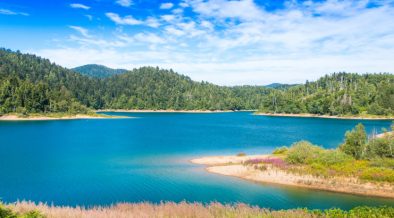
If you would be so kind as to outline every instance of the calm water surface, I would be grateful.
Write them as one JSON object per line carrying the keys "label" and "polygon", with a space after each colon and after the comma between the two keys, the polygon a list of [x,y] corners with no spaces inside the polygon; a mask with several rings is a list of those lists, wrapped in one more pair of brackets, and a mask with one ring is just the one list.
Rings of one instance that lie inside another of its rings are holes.
{"label": "calm water surface", "polygon": [[241,179],[206,173],[203,166],[188,163],[191,158],[208,155],[235,154],[239,152],[245,152],[249,154],[270,152],[276,147],[290,144],[296,141],[305,139],[328,148],[334,148],[342,142],[344,133],[361,121],[369,132],[390,127],[390,121],[368,121],[254,116],[248,112],[232,113],[192,114],[184,113],[115,113],[119,115],[138,117],[134,119],[81,120],[13,122],[0,122],[0,198],[7,203],[22,199],[52,203],[56,205],[106,205],[118,202],[132,202],[189,201],[233,203],[241,202],[275,209],[300,207],[317,208],[325,208],[338,207],[346,209],[359,205],[394,205],[394,200],[359,196],[248,182]]}

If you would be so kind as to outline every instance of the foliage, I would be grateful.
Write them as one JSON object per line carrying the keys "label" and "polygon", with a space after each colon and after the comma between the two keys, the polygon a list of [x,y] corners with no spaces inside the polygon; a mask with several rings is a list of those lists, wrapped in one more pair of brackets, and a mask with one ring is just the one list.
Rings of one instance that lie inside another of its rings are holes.
{"label": "foliage", "polygon": [[84,75],[59,66],[36,56],[8,50],[0,49],[0,114],[13,113],[27,114],[32,113],[64,112],[71,113],[85,113],[91,109],[163,109],[186,110],[225,110],[260,109],[265,112],[288,113],[307,113],[336,115],[359,114],[392,115],[394,102],[394,75],[388,74],[367,74],[363,75],[343,73],[328,75],[315,82],[307,82],[303,85],[287,86],[281,86],[277,88],[271,88],[255,86],[239,86],[231,87],[219,86],[205,82],[193,82],[189,77],[177,74],[171,70],[165,70],[153,67],[144,67],[126,72],[108,69],[102,66],[90,65],[75,69]]}
{"label": "foliage", "polygon": [[394,137],[392,134],[391,136],[379,138],[370,139],[367,145],[367,152],[368,152],[366,156],[370,158],[373,157],[390,158],[394,158]]}
{"label": "foliage", "polygon": [[367,137],[366,132],[364,127],[360,122],[353,130],[349,131],[346,132],[345,137],[345,141],[340,147],[341,150],[345,153],[352,156],[357,159],[359,159],[363,158],[366,154]]}
{"label": "foliage", "polygon": [[335,73],[333,74],[324,76],[315,82],[307,82],[302,85],[295,86],[280,90],[274,90],[270,92],[260,109],[261,112],[280,113],[303,113],[335,115],[363,115],[367,114],[376,115],[394,115],[394,75],[390,74],[367,74],[361,75],[353,73]]}
{"label": "foliage", "polygon": [[242,152],[241,152],[236,155],[239,157],[246,156],[246,153]]}
{"label": "foliage", "polygon": [[325,210],[315,209],[300,208],[281,210],[274,210],[256,207],[243,204],[236,204],[232,205],[213,202],[208,204],[180,202],[179,203],[169,202],[163,202],[159,204],[145,203],[122,203],[109,206],[81,207],[57,206],[49,206],[45,204],[36,204],[29,202],[20,202],[10,205],[12,209],[11,214],[17,214],[28,209],[39,212],[33,212],[29,214],[36,214],[36,216],[12,216],[17,218],[21,217],[38,218],[44,217],[39,213],[46,214],[51,217],[143,217],[188,217],[203,218],[226,217],[237,217],[241,218],[260,217],[280,218],[284,217],[289,218],[298,218],[302,217],[319,218],[335,217],[338,218],[363,218],[376,217],[387,218],[394,217],[394,208],[389,206],[372,207],[368,206],[361,206],[353,208],[349,210],[343,210],[338,208],[324,209]]}
{"label": "foliage", "polygon": [[284,169],[296,174],[305,174],[323,177],[354,177],[362,180],[394,183],[394,160],[391,155],[391,150],[377,143],[384,139],[384,143],[393,143],[392,135],[383,138],[367,140],[364,128],[360,123],[351,131],[346,133],[345,142],[339,149],[331,150],[324,149],[314,145],[309,142],[305,141],[298,142],[292,145],[287,151],[285,161],[290,164]]}
{"label": "foliage", "polygon": [[303,164],[310,163],[316,158],[323,152],[323,149],[310,143],[310,142],[305,141],[301,141],[293,144],[288,150],[287,154],[286,161],[291,164]]}
{"label": "foliage", "polygon": [[42,218],[46,217],[42,215],[39,211],[35,210],[31,210],[26,212],[20,213],[15,212],[9,208],[0,203],[0,218]]}
{"label": "foliage", "polygon": [[72,70],[81,74],[87,76],[95,78],[105,78],[124,73],[128,70],[122,69],[112,69],[102,65],[93,64],[89,64],[87,65],[86,65],[74,68]]}
{"label": "foliage", "polygon": [[288,152],[288,148],[285,146],[281,146],[283,147],[276,148],[272,153],[272,154],[277,155],[286,154]]}

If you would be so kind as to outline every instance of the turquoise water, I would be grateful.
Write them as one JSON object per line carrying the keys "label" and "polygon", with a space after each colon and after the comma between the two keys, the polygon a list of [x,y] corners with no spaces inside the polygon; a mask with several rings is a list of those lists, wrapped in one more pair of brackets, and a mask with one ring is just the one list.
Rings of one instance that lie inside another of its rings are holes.
{"label": "turquoise water", "polygon": [[354,127],[358,122],[362,122],[369,132],[390,126],[390,121],[368,121],[254,116],[248,112],[231,113],[194,114],[184,113],[115,113],[138,118],[132,119],[76,120],[15,122],[0,122],[0,198],[7,203],[22,199],[51,203],[58,205],[106,205],[118,202],[132,202],[189,201],[234,203],[241,202],[275,209],[300,207],[317,208],[325,208],[338,207],[346,209],[359,205],[394,205],[394,201],[388,199],[358,196],[264,184],[258,184],[240,179],[207,173],[202,166],[192,164],[187,161],[194,157],[209,155],[235,154],[239,152],[254,153],[269,153],[276,147],[304,139],[328,148],[334,148],[342,141],[345,131]]}

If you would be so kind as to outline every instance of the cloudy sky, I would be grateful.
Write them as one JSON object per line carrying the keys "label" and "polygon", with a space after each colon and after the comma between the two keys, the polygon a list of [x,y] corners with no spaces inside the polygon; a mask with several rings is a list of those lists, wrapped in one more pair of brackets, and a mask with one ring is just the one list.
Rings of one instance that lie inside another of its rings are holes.
{"label": "cloudy sky", "polygon": [[69,68],[92,63],[102,64],[110,67],[131,69],[137,67],[148,65],[171,68],[196,80],[203,80],[223,85],[249,84],[254,85],[268,84],[273,82],[296,83],[315,79],[325,74],[339,71],[358,72],[394,72],[394,0],[363,0],[353,1],[329,0],[325,1],[269,0],[264,1],[252,0],[191,0],[169,1],[146,0],[0,0],[0,47],[37,54]]}

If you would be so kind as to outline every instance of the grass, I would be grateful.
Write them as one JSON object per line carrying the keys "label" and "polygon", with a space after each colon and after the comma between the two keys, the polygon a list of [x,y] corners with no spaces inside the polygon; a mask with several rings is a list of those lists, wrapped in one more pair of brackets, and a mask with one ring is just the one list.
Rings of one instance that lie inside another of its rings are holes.
{"label": "grass", "polygon": [[132,218],[136,217],[141,218],[149,217],[166,218],[223,218],[280,218],[284,217],[289,218],[315,218],[338,217],[356,218],[379,217],[383,218],[394,217],[394,208],[385,206],[381,207],[357,207],[347,211],[335,208],[324,210],[309,210],[304,208],[284,210],[272,210],[250,206],[245,204],[225,205],[218,203],[212,203],[208,204],[179,202],[181,203],[167,202],[158,204],[146,203],[123,203],[105,207],[98,206],[89,208],[79,207],[55,206],[50,206],[41,203],[37,204],[23,201],[25,202],[18,202],[4,206],[0,205],[0,217],[19,218],[40,218],[44,217],[53,218],[66,218],[70,217],[77,218],[102,218],[107,217],[126,218]]}

